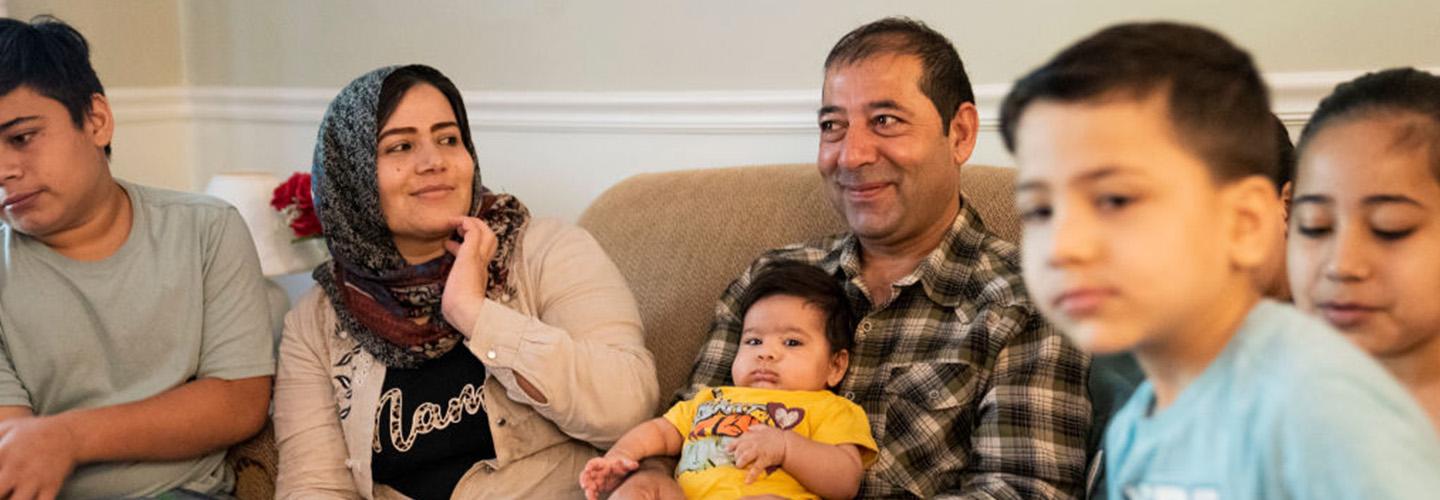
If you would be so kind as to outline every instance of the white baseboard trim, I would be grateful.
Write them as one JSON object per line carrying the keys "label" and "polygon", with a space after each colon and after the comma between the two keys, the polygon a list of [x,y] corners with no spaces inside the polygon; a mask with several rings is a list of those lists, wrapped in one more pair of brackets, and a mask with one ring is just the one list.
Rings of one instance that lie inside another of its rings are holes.
{"label": "white baseboard trim", "polygon": [[[472,128],[482,131],[547,133],[744,134],[803,133],[814,131],[819,89],[782,91],[647,92],[520,92],[464,91]],[[167,87],[159,88],[114,88],[108,93],[119,122],[143,122],[182,120],[318,125],[337,90],[316,88],[208,87]],[[1336,86],[1365,72],[1357,71],[1276,73],[1265,76],[1271,87],[1273,109],[1287,125],[1302,126],[1320,100]],[[998,130],[998,107],[1011,86],[1005,83],[979,84],[975,88],[983,132]]]}

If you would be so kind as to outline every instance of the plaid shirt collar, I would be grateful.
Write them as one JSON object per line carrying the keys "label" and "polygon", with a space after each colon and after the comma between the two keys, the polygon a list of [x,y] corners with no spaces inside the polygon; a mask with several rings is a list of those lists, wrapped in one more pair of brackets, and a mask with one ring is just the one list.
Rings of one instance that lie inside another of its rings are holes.
{"label": "plaid shirt collar", "polygon": [[[949,308],[964,309],[965,297],[974,297],[982,289],[982,284],[974,282],[974,270],[984,248],[984,239],[995,237],[989,234],[978,214],[962,197],[960,210],[938,246],[910,273],[893,283],[896,288],[906,288],[918,282],[932,302]],[[843,272],[847,280],[858,285],[862,275],[860,242],[853,232],[847,232],[836,243],[823,261],[827,272],[838,276],[837,272]]]}

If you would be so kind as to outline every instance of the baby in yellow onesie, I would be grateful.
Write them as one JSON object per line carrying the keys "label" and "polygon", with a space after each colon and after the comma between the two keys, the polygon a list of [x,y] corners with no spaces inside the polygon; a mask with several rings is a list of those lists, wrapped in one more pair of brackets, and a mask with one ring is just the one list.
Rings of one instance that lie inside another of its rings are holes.
{"label": "baby in yellow onesie", "polygon": [[612,489],[645,458],[653,456],[680,456],[675,477],[688,498],[732,498],[771,495],[787,498],[842,498],[855,496],[865,469],[875,458],[876,448],[865,412],[857,405],[828,391],[844,378],[854,326],[842,287],[820,269],[800,263],[779,262],[760,269],[741,298],[738,314],[744,319],[730,375],[736,386],[702,388],[692,399],[675,404],[663,417],[648,421],[627,432],[605,456],[590,460],[579,480],[590,499]]}

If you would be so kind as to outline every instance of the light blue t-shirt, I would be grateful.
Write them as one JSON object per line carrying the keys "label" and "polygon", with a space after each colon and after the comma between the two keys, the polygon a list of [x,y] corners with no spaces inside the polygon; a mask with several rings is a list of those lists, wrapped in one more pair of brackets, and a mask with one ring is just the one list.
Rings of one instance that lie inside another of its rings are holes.
{"label": "light blue t-shirt", "polygon": [[1115,500],[1184,499],[1407,499],[1440,498],[1440,443],[1426,415],[1403,388],[1381,366],[1323,322],[1287,306],[1264,300],[1251,310],[1241,328],[1211,365],[1180,393],[1173,405],[1149,416],[1155,397],[1150,381],[1142,384],[1113,420],[1105,436],[1108,498]]}

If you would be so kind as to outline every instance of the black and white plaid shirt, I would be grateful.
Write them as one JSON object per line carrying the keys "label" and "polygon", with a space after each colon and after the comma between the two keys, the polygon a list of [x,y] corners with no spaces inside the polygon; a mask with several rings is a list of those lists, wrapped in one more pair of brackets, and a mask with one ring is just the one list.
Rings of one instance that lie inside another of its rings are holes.
{"label": "black and white plaid shirt", "polygon": [[866,498],[950,497],[1031,499],[1080,497],[1086,471],[1086,437],[1092,420],[1087,388],[1089,358],[1044,321],[1029,299],[1020,276],[1017,247],[988,232],[974,210],[966,204],[941,243],[913,272],[895,283],[891,302],[875,306],[862,286],[858,240],[849,233],[769,251],[728,287],[718,304],[710,338],[700,352],[688,386],[679,395],[688,399],[699,385],[734,385],[729,375],[742,328],[737,300],[762,265],[779,259],[813,263],[842,281],[858,321],[847,377],[834,391],[865,408],[881,453],[866,473],[859,496]]}

